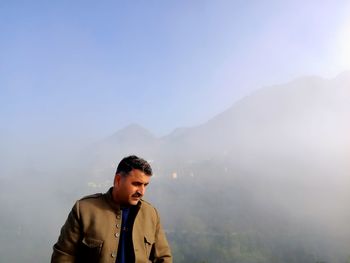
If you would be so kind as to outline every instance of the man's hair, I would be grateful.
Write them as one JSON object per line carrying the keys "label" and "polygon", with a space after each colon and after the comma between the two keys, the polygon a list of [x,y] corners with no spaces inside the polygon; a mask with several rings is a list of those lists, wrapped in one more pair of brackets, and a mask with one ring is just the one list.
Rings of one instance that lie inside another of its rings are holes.
{"label": "man's hair", "polygon": [[116,174],[119,174],[123,176],[127,176],[129,172],[135,169],[139,170],[143,172],[148,176],[152,176],[152,169],[149,163],[145,160],[134,155],[132,155],[122,159],[118,165],[116,172]]}

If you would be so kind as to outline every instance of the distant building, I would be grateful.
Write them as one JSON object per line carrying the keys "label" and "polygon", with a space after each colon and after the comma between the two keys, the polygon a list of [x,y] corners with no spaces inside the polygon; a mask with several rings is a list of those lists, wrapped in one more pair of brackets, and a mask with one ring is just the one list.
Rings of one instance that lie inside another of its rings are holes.
{"label": "distant building", "polygon": [[172,179],[177,179],[178,176],[176,172],[173,172],[172,175]]}

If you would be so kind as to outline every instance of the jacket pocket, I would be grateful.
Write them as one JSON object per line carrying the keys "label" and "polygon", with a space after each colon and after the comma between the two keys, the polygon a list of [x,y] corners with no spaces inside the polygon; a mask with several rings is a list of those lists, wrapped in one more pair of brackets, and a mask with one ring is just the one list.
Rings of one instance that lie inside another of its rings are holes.
{"label": "jacket pocket", "polygon": [[103,245],[103,241],[101,240],[96,239],[88,237],[84,237],[81,242],[77,256],[78,258],[78,262],[85,262],[83,263],[90,262],[99,262],[100,257]]}
{"label": "jacket pocket", "polygon": [[154,253],[152,252],[154,243],[154,238],[152,236],[146,235],[144,237],[144,242],[145,250],[147,257],[147,258],[152,259],[154,255],[153,255]]}

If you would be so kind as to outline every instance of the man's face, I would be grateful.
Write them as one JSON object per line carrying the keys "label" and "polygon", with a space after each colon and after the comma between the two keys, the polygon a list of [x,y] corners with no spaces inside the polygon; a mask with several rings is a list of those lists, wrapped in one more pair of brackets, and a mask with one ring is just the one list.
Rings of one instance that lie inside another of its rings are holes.
{"label": "man's face", "polygon": [[127,206],[128,205],[136,205],[145,193],[146,187],[149,183],[150,179],[150,176],[148,176],[143,172],[134,168],[129,174],[125,176],[121,176],[120,174],[116,174],[114,179],[113,198],[115,202],[121,205]]}

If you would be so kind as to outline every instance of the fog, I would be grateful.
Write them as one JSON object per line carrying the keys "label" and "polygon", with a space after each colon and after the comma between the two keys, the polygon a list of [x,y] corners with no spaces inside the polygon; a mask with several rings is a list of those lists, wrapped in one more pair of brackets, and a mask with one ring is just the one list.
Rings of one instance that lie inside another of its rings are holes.
{"label": "fog", "polygon": [[344,72],[332,80],[318,77],[303,77],[281,85],[264,87],[239,101],[230,108],[199,126],[180,128],[165,136],[158,137],[136,124],[127,127],[108,137],[84,143],[70,139],[46,141],[41,140],[23,143],[2,139],[0,199],[1,203],[0,262],[48,262],[56,239],[70,209],[75,201],[85,195],[105,191],[111,186],[116,166],[122,157],[131,154],[140,155],[151,162],[154,172],[146,197],[159,209],[174,255],[175,262],[349,262],[350,232],[349,226],[350,214],[349,204],[350,198],[350,123],[350,72]]}

